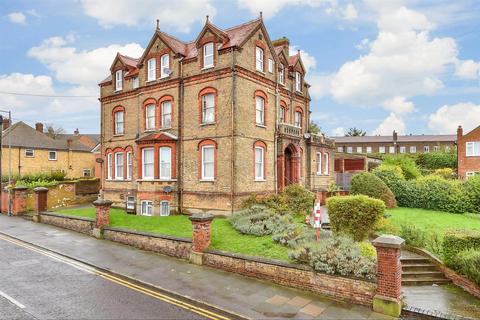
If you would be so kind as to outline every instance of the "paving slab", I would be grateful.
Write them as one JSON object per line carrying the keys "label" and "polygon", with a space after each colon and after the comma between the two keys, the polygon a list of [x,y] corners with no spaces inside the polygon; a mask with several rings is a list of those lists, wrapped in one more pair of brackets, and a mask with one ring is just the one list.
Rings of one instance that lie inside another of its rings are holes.
{"label": "paving slab", "polygon": [[302,291],[273,284],[269,282],[250,278],[203,266],[194,265],[182,260],[133,248],[128,246],[104,240],[98,240],[86,235],[48,225],[36,223],[19,218],[0,215],[0,232],[99,267],[158,287],[250,318],[258,319],[275,318],[301,319],[339,317],[346,319],[361,319],[382,317],[369,308],[335,301],[328,298]]}

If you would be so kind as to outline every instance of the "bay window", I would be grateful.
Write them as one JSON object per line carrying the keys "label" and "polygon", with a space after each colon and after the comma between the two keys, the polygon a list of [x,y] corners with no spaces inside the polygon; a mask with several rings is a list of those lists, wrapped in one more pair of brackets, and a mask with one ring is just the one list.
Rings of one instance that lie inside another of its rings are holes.
{"label": "bay window", "polygon": [[160,179],[168,180],[171,179],[171,148],[169,147],[161,147],[159,151],[159,155],[160,159],[159,158],[160,166]]}
{"label": "bay window", "polygon": [[154,149],[152,148],[144,148],[142,151],[142,179],[146,179],[153,180],[154,178]]}
{"label": "bay window", "polygon": [[123,152],[118,152],[116,153],[115,154],[115,180],[123,180],[124,178],[124,165]]}
{"label": "bay window", "polygon": [[208,42],[210,43],[206,43],[203,47],[203,68],[207,68],[214,67],[214,46],[213,42]]}
{"label": "bay window", "polygon": [[109,153],[107,156],[107,179],[110,180],[112,179],[112,153]]}
{"label": "bay window", "polygon": [[133,165],[133,163],[132,152],[127,152],[127,179],[130,180],[132,179]]}

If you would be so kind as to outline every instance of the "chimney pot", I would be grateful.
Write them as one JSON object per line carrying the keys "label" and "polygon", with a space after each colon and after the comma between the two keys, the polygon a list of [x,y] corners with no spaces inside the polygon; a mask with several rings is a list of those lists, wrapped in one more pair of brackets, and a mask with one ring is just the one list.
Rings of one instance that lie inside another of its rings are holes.
{"label": "chimney pot", "polygon": [[75,135],[79,135],[79,130],[77,127],[74,131],[74,133]]}
{"label": "chimney pot", "polygon": [[463,136],[463,129],[461,125],[459,125],[457,129],[457,141],[461,139]]}
{"label": "chimney pot", "polygon": [[44,131],[44,127],[43,123],[38,122],[38,123],[35,124],[35,129],[39,132],[43,133]]}

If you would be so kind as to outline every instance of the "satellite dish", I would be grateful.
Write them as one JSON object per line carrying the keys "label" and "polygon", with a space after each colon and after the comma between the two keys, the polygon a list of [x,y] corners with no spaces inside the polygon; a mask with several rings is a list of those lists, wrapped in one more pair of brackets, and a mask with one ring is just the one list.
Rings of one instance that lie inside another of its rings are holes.
{"label": "satellite dish", "polygon": [[304,136],[305,139],[309,139],[311,136],[311,134],[309,133],[305,133]]}
{"label": "satellite dish", "polygon": [[165,186],[163,189],[163,190],[165,193],[169,193],[173,191],[173,188],[170,186]]}
{"label": "satellite dish", "polygon": [[169,75],[173,73],[173,71],[171,71],[168,67],[164,67],[162,70],[163,74]]}

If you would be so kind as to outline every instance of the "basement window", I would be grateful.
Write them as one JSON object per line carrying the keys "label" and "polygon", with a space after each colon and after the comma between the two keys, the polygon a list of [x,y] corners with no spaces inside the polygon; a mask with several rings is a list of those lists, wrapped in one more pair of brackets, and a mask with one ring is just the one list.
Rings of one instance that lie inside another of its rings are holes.
{"label": "basement window", "polygon": [[56,161],[57,159],[57,152],[55,151],[49,151],[48,154],[48,160],[52,161]]}
{"label": "basement window", "polygon": [[25,157],[29,157],[30,158],[34,157],[34,150],[32,149],[26,149],[25,152]]}
{"label": "basement window", "polygon": [[83,177],[90,177],[91,175],[91,169],[83,169]]}
{"label": "basement window", "polygon": [[161,203],[160,210],[161,208],[160,215],[163,216],[169,216],[170,214],[170,205],[168,201],[161,201]]}
{"label": "basement window", "polygon": [[153,203],[152,201],[142,200],[141,203],[141,214],[147,216],[152,216],[153,212]]}

